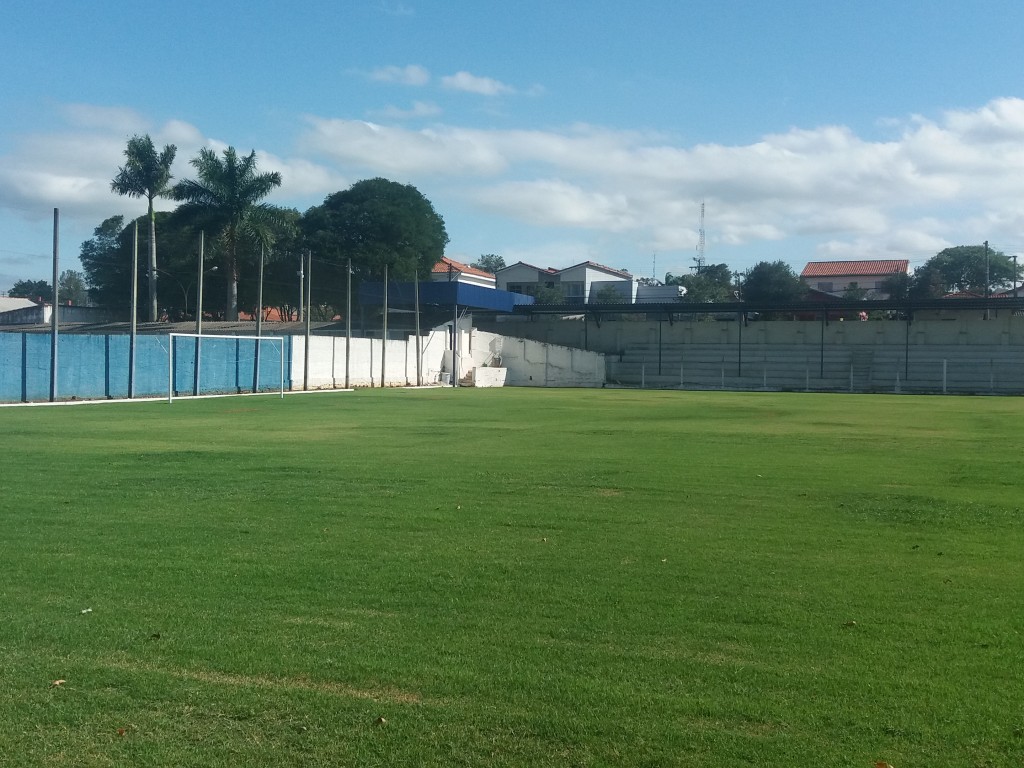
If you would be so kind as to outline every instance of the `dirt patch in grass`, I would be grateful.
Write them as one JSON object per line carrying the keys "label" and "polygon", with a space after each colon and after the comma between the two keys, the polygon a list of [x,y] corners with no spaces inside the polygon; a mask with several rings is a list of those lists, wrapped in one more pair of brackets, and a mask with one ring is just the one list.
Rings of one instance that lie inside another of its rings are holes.
{"label": "dirt patch in grass", "polygon": [[194,680],[199,682],[248,688],[259,688],[283,690],[304,690],[321,692],[348,698],[363,699],[382,703],[403,704],[421,704],[426,702],[419,693],[388,687],[365,689],[334,682],[321,680],[312,680],[302,677],[290,678],[232,674],[202,669],[171,668],[119,661],[112,661],[105,664],[108,668],[166,675],[180,679]]}

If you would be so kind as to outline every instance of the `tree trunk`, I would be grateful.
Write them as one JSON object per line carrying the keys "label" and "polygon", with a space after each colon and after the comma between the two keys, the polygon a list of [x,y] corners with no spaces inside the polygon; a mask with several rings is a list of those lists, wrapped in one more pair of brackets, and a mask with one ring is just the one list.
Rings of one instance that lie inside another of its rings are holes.
{"label": "tree trunk", "polygon": [[148,260],[148,313],[150,322],[156,322],[158,318],[157,273],[156,251],[155,216],[152,198],[149,198],[149,237]]}

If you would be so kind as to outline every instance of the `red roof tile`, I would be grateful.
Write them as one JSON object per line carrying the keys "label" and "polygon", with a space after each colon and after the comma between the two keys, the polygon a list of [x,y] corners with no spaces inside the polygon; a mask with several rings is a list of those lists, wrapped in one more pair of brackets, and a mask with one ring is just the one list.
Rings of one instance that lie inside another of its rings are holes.
{"label": "red roof tile", "polygon": [[494,275],[491,273],[462,263],[446,257],[442,257],[441,261],[434,265],[431,273],[438,274],[446,274],[450,270],[464,274],[493,279]]}
{"label": "red roof tile", "polygon": [[808,262],[801,274],[801,278],[810,278],[844,276],[887,276],[906,273],[909,265],[908,260],[861,260],[859,261],[838,261]]}

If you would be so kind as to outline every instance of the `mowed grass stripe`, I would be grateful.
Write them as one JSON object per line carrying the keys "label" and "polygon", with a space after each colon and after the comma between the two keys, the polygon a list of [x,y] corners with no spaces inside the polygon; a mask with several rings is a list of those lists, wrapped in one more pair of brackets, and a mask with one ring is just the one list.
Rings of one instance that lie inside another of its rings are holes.
{"label": "mowed grass stripe", "polygon": [[362,391],[340,397],[186,401],[106,408],[10,410],[0,413],[8,450],[2,490],[0,682],[11,695],[0,701],[0,752],[22,765],[422,764],[427,765],[769,765],[805,762],[816,765],[1016,765],[1024,751],[1021,506],[1017,492],[1019,399],[505,389],[491,390]]}

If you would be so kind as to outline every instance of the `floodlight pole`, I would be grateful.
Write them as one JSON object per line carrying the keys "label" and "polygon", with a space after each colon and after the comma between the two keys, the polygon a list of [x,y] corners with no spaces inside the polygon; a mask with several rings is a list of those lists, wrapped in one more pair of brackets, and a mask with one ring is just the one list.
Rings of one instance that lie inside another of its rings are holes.
{"label": "floodlight pole", "polygon": [[133,235],[132,260],[131,280],[130,313],[129,378],[128,395],[130,399],[134,398],[136,386],[135,378],[137,335],[138,273],[138,224],[137,219],[134,224]]}
{"label": "floodlight pole", "polygon": [[59,271],[59,209],[54,207],[52,285],[53,290],[51,320],[51,346],[50,385],[49,400],[52,402],[56,401],[58,394],[58,352],[59,330],[59,293],[58,289]]}

